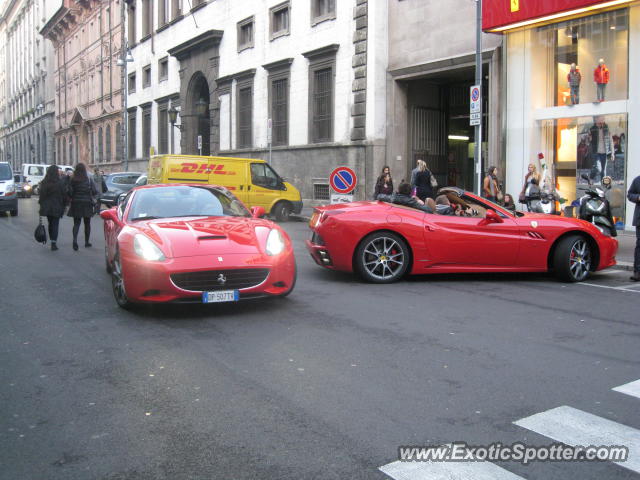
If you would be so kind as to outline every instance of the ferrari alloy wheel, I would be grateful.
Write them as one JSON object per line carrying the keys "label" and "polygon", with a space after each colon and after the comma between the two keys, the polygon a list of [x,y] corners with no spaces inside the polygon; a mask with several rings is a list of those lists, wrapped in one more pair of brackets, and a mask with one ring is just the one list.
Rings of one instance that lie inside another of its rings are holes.
{"label": "ferrari alloy wheel", "polygon": [[560,279],[569,282],[579,282],[584,280],[589,276],[592,266],[593,257],[591,247],[587,239],[582,236],[576,235],[572,235],[561,240],[557,246],[554,256],[554,266]]}
{"label": "ferrari alloy wheel", "polygon": [[122,269],[122,265],[120,260],[119,251],[117,251],[113,261],[111,274],[112,276],[112,286],[114,297],[118,305],[124,309],[130,309],[134,306],[129,300],[126,294],[124,279]]}
{"label": "ferrari alloy wheel", "polygon": [[404,240],[397,235],[390,232],[377,232],[371,234],[364,239],[359,246],[356,252],[355,266],[361,277],[367,281],[374,283],[390,283],[398,280],[405,274],[409,266],[410,258],[408,246]]}

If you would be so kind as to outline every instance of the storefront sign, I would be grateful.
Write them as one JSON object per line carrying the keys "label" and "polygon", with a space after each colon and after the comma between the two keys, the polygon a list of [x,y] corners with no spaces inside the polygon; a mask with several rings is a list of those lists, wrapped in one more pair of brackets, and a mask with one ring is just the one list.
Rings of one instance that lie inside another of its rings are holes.
{"label": "storefront sign", "polygon": [[630,3],[630,1],[622,0],[605,1],[599,0],[547,0],[543,1],[537,0],[483,0],[483,31],[501,31],[507,28],[517,27],[522,22],[528,22],[537,19],[544,22],[545,17],[580,10],[584,12],[595,9]]}

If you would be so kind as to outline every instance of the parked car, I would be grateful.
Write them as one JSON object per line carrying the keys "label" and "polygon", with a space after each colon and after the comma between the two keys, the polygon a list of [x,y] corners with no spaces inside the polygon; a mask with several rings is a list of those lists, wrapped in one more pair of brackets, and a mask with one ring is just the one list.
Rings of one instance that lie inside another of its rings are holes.
{"label": "parked car", "polygon": [[447,195],[451,203],[467,209],[466,216],[432,214],[412,208],[380,201],[347,203],[316,208],[309,225],[313,233],[312,239],[306,241],[309,252],[318,265],[331,269],[358,273],[364,280],[374,283],[388,283],[399,280],[406,274],[485,272],[543,272],[552,271],[563,281],[574,282],[586,280],[590,273],[613,266],[618,245],[617,241],[590,223],[582,220],[545,214],[513,212],[464,190],[447,186],[438,193]]}
{"label": "parked car", "polygon": [[4,212],[9,211],[11,216],[18,216],[18,203],[15,184],[11,166],[8,162],[0,162],[0,212]]}
{"label": "parked car", "polygon": [[99,201],[108,207],[111,207],[117,204],[118,198],[122,193],[126,193],[134,187],[137,179],[141,176],[141,172],[120,172],[116,173],[107,174],[104,179],[108,190],[101,195]]}
{"label": "parked car", "polygon": [[194,302],[199,303],[232,302],[263,297],[280,297],[288,295],[295,287],[296,267],[292,244],[287,233],[276,224],[261,217],[265,214],[264,207],[253,207],[250,212],[227,188],[208,185],[170,184],[136,187],[122,198],[117,207],[102,211],[100,215],[104,221],[106,269],[112,276],[112,287],[116,303],[123,308],[129,308],[138,303]]}
{"label": "parked car", "polygon": [[25,175],[19,174],[14,174],[14,184],[15,182],[17,196],[21,198],[30,198],[33,192],[31,183],[30,183]]}

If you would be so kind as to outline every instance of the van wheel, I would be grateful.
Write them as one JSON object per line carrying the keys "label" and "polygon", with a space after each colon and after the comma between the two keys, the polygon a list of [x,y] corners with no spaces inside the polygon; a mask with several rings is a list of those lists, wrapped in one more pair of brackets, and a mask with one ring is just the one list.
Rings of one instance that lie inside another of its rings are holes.
{"label": "van wheel", "polygon": [[292,210],[291,205],[287,202],[278,202],[272,210],[272,214],[273,214],[277,221],[284,222],[288,221]]}

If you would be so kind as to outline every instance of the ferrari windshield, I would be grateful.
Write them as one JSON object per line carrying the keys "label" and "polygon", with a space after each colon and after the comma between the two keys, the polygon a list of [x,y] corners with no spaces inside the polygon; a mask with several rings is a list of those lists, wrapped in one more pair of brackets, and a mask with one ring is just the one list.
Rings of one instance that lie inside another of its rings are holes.
{"label": "ferrari windshield", "polygon": [[129,216],[130,221],[160,218],[167,218],[197,216],[220,216],[249,217],[250,213],[238,199],[226,190],[195,186],[180,185],[155,188],[146,188],[138,190],[133,198]]}

